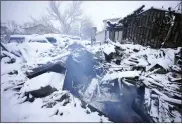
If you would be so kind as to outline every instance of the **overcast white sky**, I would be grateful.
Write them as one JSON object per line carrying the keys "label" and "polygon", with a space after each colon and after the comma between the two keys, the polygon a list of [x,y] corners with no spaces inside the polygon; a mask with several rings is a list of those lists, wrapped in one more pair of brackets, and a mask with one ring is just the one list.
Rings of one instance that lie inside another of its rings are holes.
{"label": "overcast white sky", "polygon": [[[159,8],[163,6],[166,8],[170,7],[170,6],[174,8],[180,1],[84,1],[82,8],[84,12],[84,14],[90,17],[93,21],[96,26],[97,26],[98,30],[101,30],[103,24],[102,20],[110,18],[119,17],[123,17],[131,13],[131,12],[139,7],[144,4],[146,7],[144,8],[148,8],[152,6]],[[22,24],[25,22],[30,20],[30,16],[37,18],[43,14],[46,14],[46,7],[48,7],[48,1],[1,1],[1,22],[4,22],[8,20],[15,20],[18,24]]]}

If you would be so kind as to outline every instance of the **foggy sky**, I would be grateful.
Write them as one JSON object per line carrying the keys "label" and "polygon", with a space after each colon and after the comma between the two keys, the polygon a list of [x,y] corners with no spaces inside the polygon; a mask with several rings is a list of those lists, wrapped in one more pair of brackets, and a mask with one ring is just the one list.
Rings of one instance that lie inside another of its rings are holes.
{"label": "foggy sky", "polygon": [[[146,7],[144,8],[149,8],[152,6],[159,8],[163,6],[165,7],[163,8],[173,7],[173,8],[181,1],[84,1],[82,7],[84,15],[86,15],[90,17],[93,21],[95,25],[100,30],[102,29],[103,23],[102,21],[105,19],[117,17],[124,17],[132,12],[139,7],[144,4]],[[39,18],[42,14],[46,14],[47,13],[46,9],[48,6],[48,1],[1,1],[1,22],[4,22],[8,20],[13,20],[17,22],[18,24],[22,24],[30,20],[30,16],[34,17],[35,18]],[[64,1],[67,2],[69,1]]]}

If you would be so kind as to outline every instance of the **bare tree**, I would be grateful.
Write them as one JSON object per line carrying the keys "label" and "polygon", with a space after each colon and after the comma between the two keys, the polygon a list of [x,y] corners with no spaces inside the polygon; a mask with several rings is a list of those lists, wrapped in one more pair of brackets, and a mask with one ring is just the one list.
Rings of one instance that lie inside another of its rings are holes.
{"label": "bare tree", "polygon": [[14,21],[7,21],[6,24],[7,29],[7,33],[10,35],[14,34],[18,34],[21,33],[21,27]]}
{"label": "bare tree", "polygon": [[84,38],[90,38],[91,37],[92,29],[92,28],[94,25],[91,19],[87,17],[84,17],[81,21],[81,29],[80,27],[81,36]]}
{"label": "bare tree", "polygon": [[[87,17],[82,17],[82,13],[81,6],[83,2],[77,1],[70,1],[66,2],[60,1],[50,1],[47,10],[48,11],[48,15],[44,15],[39,18],[41,19],[36,19],[32,17],[31,18],[32,21],[33,22],[24,24],[24,26],[31,25],[36,25],[40,24],[45,26],[50,32],[55,33],[55,32],[58,33],[70,34],[79,35],[81,34],[84,38],[88,38],[89,37],[91,32],[90,30],[93,26],[92,20]],[[58,26],[54,27],[54,22],[52,21],[56,21],[59,23]],[[67,2],[68,5],[66,7],[64,6]],[[80,26],[76,27],[78,26],[76,25],[81,25],[81,29]]]}
{"label": "bare tree", "polygon": [[62,28],[62,33],[69,34],[71,30],[71,25],[77,21],[81,19],[79,18],[82,14],[81,8],[82,2],[78,1],[74,1],[69,4],[69,8],[65,8],[65,9],[61,6],[63,6],[63,1],[50,1],[49,3],[49,7],[47,9],[48,12],[50,17],[51,17],[56,20],[58,20]]}
{"label": "bare tree", "polygon": [[39,18],[41,19],[36,19],[32,17],[31,18],[33,22],[32,26],[33,25],[36,25],[40,24],[46,27],[46,28],[49,32],[50,33],[60,33],[60,31],[55,27],[54,26],[52,22],[51,22],[49,17],[46,15],[44,15]]}
{"label": "bare tree", "polygon": [[22,30],[21,26],[16,23],[15,21],[10,20],[4,23],[1,23],[1,41],[6,42],[7,42],[8,38],[9,40],[10,35],[17,34],[22,34]]}
{"label": "bare tree", "polygon": [[[35,30],[34,34],[35,32],[36,34],[47,33],[60,33],[57,27],[55,27],[47,15],[43,15],[38,19],[36,19],[32,17],[31,18],[30,16],[31,20],[32,21],[24,23],[23,25],[24,29],[31,28],[29,27],[34,27],[39,25],[43,26],[43,30],[44,28],[43,32],[42,30]],[[31,32],[24,30],[24,34],[30,34]]]}

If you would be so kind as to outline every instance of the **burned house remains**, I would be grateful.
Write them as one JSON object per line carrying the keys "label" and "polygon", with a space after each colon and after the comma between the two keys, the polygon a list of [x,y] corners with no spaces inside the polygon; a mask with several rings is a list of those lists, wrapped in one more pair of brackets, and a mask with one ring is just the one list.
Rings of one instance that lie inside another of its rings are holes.
{"label": "burned house remains", "polygon": [[[178,13],[174,11],[171,11],[171,8],[168,8],[168,10],[165,10],[154,8],[153,7],[145,11],[143,10],[144,6],[142,6],[131,14],[122,19],[117,22],[119,23],[113,26],[108,24],[107,30],[109,33],[109,38],[113,41],[117,41],[115,38],[117,34],[118,31],[123,31],[122,36],[122,40],[128,40],[133,42],[139,44],[146,46],[150,46],[153,48],[157,48],[166,47],[174,48],[180,46],[182,46],[182,41],[181,43],[182,37],[182,14]],[[117,25],[121,25],[122,23],[123,27],[119,26]]]}

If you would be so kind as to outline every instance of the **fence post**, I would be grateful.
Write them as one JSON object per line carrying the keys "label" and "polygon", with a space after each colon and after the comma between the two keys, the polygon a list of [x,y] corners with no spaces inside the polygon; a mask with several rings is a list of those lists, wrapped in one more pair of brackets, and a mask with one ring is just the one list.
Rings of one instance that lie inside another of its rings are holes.
{"label": "fence post", "polygon": [[105,38],[104,43],[106,43],[107,35],[107,29],[105,29]]}
{"label": "fence post", "polygon": [[96,34],[97,28],[95,27],[92,28],[91,41],[91,45],[93,45],[96,41]]}

